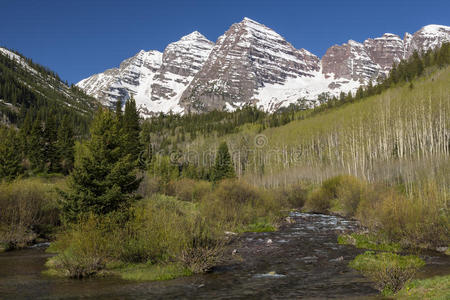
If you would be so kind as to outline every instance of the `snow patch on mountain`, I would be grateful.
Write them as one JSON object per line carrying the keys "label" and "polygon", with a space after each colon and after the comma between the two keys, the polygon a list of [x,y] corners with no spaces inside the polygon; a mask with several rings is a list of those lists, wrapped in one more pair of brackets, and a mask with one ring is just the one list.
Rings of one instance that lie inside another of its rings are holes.
{"label": "snow patch on mountain", "polygon": [[360,81],[350,80],[341,80],[339,89],[332,89],[329,87],[336,83],[333,74],[327,74],[327,77],[321,70],[313,73],[312,77],[307,76],[303,77],[288,78],[284,84],[268,84],[263,87],[258,89],[254,98],[257,102],[258,109],[259,108],[266,111],[274,111],[282,107],[287,107],[292,104],[298,105],[307,108],[312,107],[318,104],[317,98],[320,94],[325,93],[329,96],[338,96],[342,92],[348,93],[350,91],[355,92],[360,85]]}
{"label": "snow patch on mountain", "polygon": [[5,48],[1,47],[0,48],[0,52],[8,57],[13,60],[17,62],[23,67],[27,70],[31,72],[36,75],[39,73],[25,61],[25,59],[13,52]]}
{"label": "snow patch on mountain", "polygon": [[123,101],[131,97],[135,98],[138,108],[146,111],[149,104],[147,97],[151,92],[151,86],[155,72],[158,70],[162,63],[162,53],[154,50],[148,51],[141,50],[134,56],[123,61],[118,68],[109,69],[102,73],[96,74],[76,84],[87,93],[99,99],[104,105],[113,106],[119,99]]}
{"label": "snow patch on mountain", "polygon": [[119,99],[125,100],[132,96],[136,99],[139,108],[144,116],[159,112],[168,112],[181,113],[189,111],[200,112],[216,109],[234,110],[245,105],[255,105],[267,111],[271,111],[294,104],[308,107],[316,105],[320,94],[325,93],[331,96],[338,96],[342,92],[355,92],[360,85],[364,85],[381,77],[387,76],[393,64],[410,57],[414,51],[425,51],[439,46],[444,42],[450,42],[450,26],[432,25],[425,26],[413,34],[406,33],[403,38],[395,34],[387,33],[380,37],[370,38],[361,43],[350,39],[346,44],[331,46],[321,59],[305,49],[296,49],[279,34],[266,26],[251,19],[245,17],[241,22],[233,24],[214,44],[200,33],[195,31],[168,45],[163,53],[156,51],[142,51],[121,63],[119,68],[114,68],[80,81],[77,85],[107,105],[111,105]]}

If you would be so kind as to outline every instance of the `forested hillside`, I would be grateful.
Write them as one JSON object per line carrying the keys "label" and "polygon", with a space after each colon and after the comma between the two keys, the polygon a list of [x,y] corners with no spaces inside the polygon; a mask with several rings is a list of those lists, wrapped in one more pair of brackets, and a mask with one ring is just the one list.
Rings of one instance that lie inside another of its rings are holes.
{"label": "forested hillside", "polygon": [[4,48],[0,48],[0,118],[4,124],[13,124],[19,127],[23,125],[27,116],[33,121],[38,119],[45,123],[50,115],[54,118],[56,123],[61,123],[64,117],[67,123],[73,127],[77,135],[86,133],[89,121],[98,104],[94,98],[88,96],[78,88],[74,86],[69,87],[67,83],[63,83],[57,74],[47,68],[35,63],[31,60],[19,54]]}

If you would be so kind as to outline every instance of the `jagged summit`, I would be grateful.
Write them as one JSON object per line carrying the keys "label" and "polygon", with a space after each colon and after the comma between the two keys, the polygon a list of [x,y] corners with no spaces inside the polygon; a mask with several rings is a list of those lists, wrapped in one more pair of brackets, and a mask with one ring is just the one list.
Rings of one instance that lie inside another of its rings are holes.
{"label": "jagged summit", "polygon": [[240,23],[236,23],[242,27],[240,28],[245,28],[248,32],[250,34],[257,36],[265,35],[269,35],[278,39],[284,39],[283,37],[273,30],[263,24],[249,18],[245,17],[244,18]]}
{"label": "jagged summit", "polygon": [[264,86],[276,84],[282,85],[290,78],[305,77],[312,77],[314,71],[320,71],[319,59],[305,50],[297,50],[280,35],[266,26],[248,18],[244,18],[240,23],[235,23],[219,38],[210,55],[202,68],[196,75],[191,83],[181,97],[181,103],[187,110],[196,111],[237,107],[251,103],[257,103],[260,99],[254,97]]}
{"label": "jagged summit", "polygon": [[180,40],[186,41],[193,40],[204,39],[208,39],[205,36],[198,31],[193,31],[193,32],[187,35],[183,36]]}
{"label": "jagged summit", "polygon": [[342,92],[355,91],[359,86],[387,75],[393,64],[409,57],[416,51],[425,51],[439,46],[444,42],[450,42],[450,26],[432,24],[423,27],[413,34],[405,33],[403,40],[398,34],[386,33],[379,37],[369,38],[362,42],[351,40],[341,45],[335,45],[329,48],[321,59],[303,48],[297,49],[278,33],[261,23],[245,16],[240,22],[232,24],[228,30],[213,43],[197,30],[168,45],[163,53],[154,50],[146,51],[142,50],[134,56],[123,61],[118,68],[114,68],[80,81],[77,85],[106,104],[112,104],[119,99],[126,99],[134,95],[143,114],[148,115],[154,112],[184,111],[201,112],[214,109],[225,109],[232,110],[245,104],[254,104],[263,109],[272,111],[292,103],[308,106],[315,105],[320,94],[325,92],[335,96]]}
{"label": "jagged summit", "polygon": [[118,99],[125,100],[133,96],[142,114],[148,115],[154,112],[182,112],[178,104],[180,95],[206,60],[214,44],[197,31],[195,31],[168,45],[163,53],[155,50],[146,51],[142,50],[132,57],[123,61],[118,68],[114,68],[80,81],[77,85],[88,93],[94,96],[107,105],[113,106]]}
{"label": "jagged summit", "polygon": [[245,17],[238,23],[245,24],[251,24],[259,26],[261,26],[265,27],[266,26],[261,23],[257,21],[247,17]]}

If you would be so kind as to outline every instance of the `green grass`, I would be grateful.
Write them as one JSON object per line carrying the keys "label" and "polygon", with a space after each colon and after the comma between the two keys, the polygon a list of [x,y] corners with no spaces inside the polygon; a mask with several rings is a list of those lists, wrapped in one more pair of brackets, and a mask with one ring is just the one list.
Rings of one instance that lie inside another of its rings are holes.
{"label": "green grass", "polygon": [[379,243],[374,235],[353,233],[351,234],[343,234],[338,237],[338,243],[342,245],[352,245],[358,248],[362,249],[373,250],[393,252],[401,252],[402,248],[399,243]]}
{"label": "green grass", "polygon": [[450,275],[446,275],[444,276],[437,276],[432,278],[420,280],[414,280],[407,284],[396,296],[397,298],[402,299],[422,299],[445,300],[450,299]]}
{"label": "green grass", "polygon": [[264,220],[262,220],[248,225],[242,228],[242,230],[238,230],[238,232],[272,232],[276,231],[276,227],[272,224],[271,223]]}
{"label": "green grass", "polygon": [[4,243],[0,243],[0,253],[4,252],[8,250],[8,245]]}
{"label": "green grass", "polygon": [[118,275],[122,278],[126,280],[143,281],[154,281],[169,280],[174,279],[179,277],[188,276],[192,275],[192,272],[188,269],[180,264],[176,263],[165,263],[157,264],[144,263],[140,264],[128,264],[112,269],[112,273]]}
{"label": "green grass", "polygon": [[423,267],[426,263],[420,258],[413,255],[403,256],[388,252],[376,253],[372,251],[366,251],[365,253],[357,256],[354,260],[350,262],[349,266],[354,269],[360,271],[365,276],[374,281],[376,288],[380,290],[383,295],[391,295],[401,290],[406,283],[413,278],[419,268]]}

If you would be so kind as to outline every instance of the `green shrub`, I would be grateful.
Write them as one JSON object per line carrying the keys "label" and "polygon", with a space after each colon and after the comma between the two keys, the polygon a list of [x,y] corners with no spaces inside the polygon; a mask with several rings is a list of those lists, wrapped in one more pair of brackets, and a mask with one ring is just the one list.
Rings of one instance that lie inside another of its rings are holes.
{"label": "green shrub", "polygon": [[321,188],[323,190],[324,196],[329,198],[332,202],[334,200],[339,208],[337,212],[340,212],[347,216],[352,216],[355,214],[359,204],[364,194],[365,190],[365,184],[361,181],[354,177],[349,175],[340,175],[329,179],[323,182]]}
{"label": "green shrub", "polygon": [[179,200],[195,202],[196,201],[200,201],[205,195],[211,191],[211,184],[206,181],[200,181],[186,178],[182,178],[182,179],[172,182],[172,189],[174,194]]}
{"label": "green shrub", "polygon": [[58,252],[57,256],[51,259],[48,266],[61,275],[78,278],[94,275],[105,269],[107,265],[116,262],[128,264],[163,264],[176,262],[192,272],[203,272],[209,269],[222,258],[224,244],[223,231],[219,232],[214,220],[206,219],[199,215],[195,204],[188,202],[180,201],[173,197],[158,195],[142,200],[135,204],[128,214],[115,213],[102,216],[91,216],[87,219],[81,219],[78,223],[70,225],[65,232],[58,236],[56,243],[52,244],[51,251]]}
{"label": "green shrub", "polygon": [[313,190],[309,195],[305,204],[305,207],[306,211],[320,213],[328,213],[331,206],[331,200],[329,196],[323,189],[319,188],[320,189]]}
{"label": "green shrub", "polygon": [[364,197],[366,192],[366,184],[354,177],[350,176],[342,176],[340,184],[337,189],[337,200],[341,205],[343,214],[347,216],[354,216],[357,210],[358,206],[360,202]]}
{"label": "green shrub", "polygon": [[302,208],[304,205],[307,199],[308,193],[308,189],[306,185],[302,184],[296,184],[294,185],[293,185],[275,190],[275,197],[277,197],[277,199],[281,199],[284,201],[286,201],[290,208]]}
{"label": "green shrub", "polygon": [[358,209],[357,218],[373,232],[377,232],[391,241],[414,247],[420,246],[430,248],[435,248],[439,246],[447,246],[450,242],[450,236],[447,229],[450,228],[450,213],[444,196],[440,195],[436,190],[436,186],[432,184],[421,187],[421,193],[415,193],[406,195],[393,188],[378,189],[377,193],[373,193],[371,197],[362,202]]}
{"label": "green shrub", "polygon": [[60,274],[72,278],[84,278],[95,274],[105,268],[105,266],[115,246],[112,242],[111,235],[114,228],[111,223],[108,217],[103,217],[91,215],[82,220],[78,223],[74,224],[63,233],[59,235],[57,241],[47,250],[50,252],[56,252],[59,254],[48,261],[47,266],[51,268]]}
{"label": "green shrub", "polygon": [[140,195],[145,198],[150,197],[160,192],[160,178],[146,174],[145,175],[141,182],[137,192]]}
{"label": "green shrub", "polygon": [[193,234],[187,246],[183,249],[178,257],[178,260],[193,273],[202,273],[206,272],[223,260],[225,244],[226,242],[223,236],[219,236],[211,233],[208,227],[208,222],[199,218],[198,218],[194,224],[191,224],[190,232]]}
{"label": "green shrub", "polygon": [[275,228],[282,215],[281,210],[286,204],[280,199],[276,199],[273,193],[256,188],[241,181],[235,180],[225,180],[220,182],[214,191],[206,196],[200,204],[201,215],[210,220],[214,224],[223,230],[238,231],[248,231],[248,225],[257,223],[262,217]]}
{"label": "green shrub", "polygon": [[351,267],[361,272],[375,282],[377,288],[386,295],[394,293],[398,291],[416,274],[417,270],[425,265],[424,261],[416,256],[411,255],[407,256],[399,256],[401,255],[385,252],[376,254],[372,251],[368,251],[363,254],[357,256],[350,264]]}
{"label": "green shrub", "polygon": [[317,212],[326,213],[332,210],[335,212],[341,213],[347,216],[352,216],[356,213],[359,203],[366,193],[366,184],[354,177],[349,175],[338,175],[340,176],[333,177],[323,182],[320,188],[313,191],[306,200],[306,209],[310,211]]}
{"label": "green shrub", "polygon": [[17,180],[13,182],[0,184],[0,243],[8,246],[5,248],[21,248],[31,243],[40,236],[44,236],[49,234],[54,226],[59,225],[59,210],[57,204],[57,196],[54,187],[63,185],[58,179],[53,182],[43,179],[27,179],[25,180]]}
{"label": "green shrub", "polygon": [[227,204],[231,206],[235,205],[248,204],[255,204],[259,197],[258,190],[254,187],[244,182],[236,180],[224,180],[219,183],[213,195],[225,204]]}

